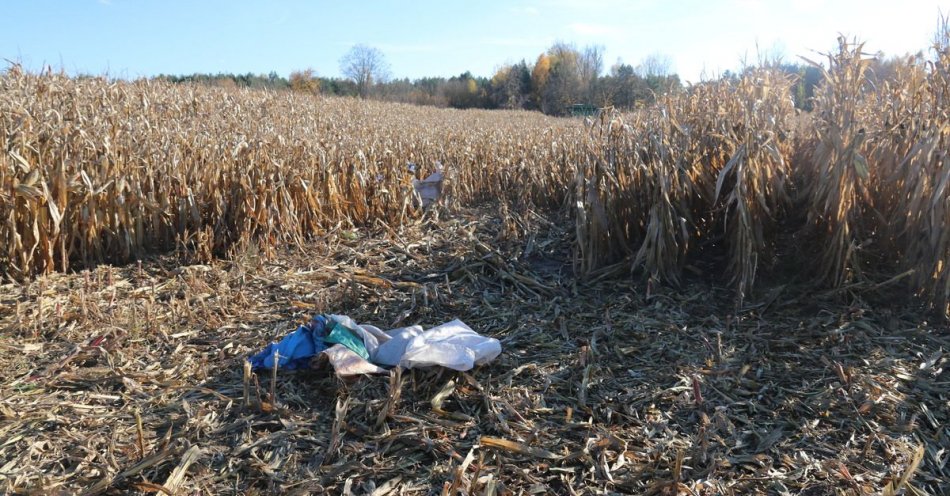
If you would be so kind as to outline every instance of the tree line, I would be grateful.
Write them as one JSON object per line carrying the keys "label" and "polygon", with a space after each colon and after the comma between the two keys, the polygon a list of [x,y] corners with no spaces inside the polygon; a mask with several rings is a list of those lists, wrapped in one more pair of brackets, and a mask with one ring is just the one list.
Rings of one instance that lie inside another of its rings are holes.
{"label": "tree line", "polygon": [[[671,69],[672,64],[669,58],[659,54],[648,56],[635,66],[619,60],[605,71],[604,64],[604,47],[596,45],[579,48],[572,44],[560,42],[554,44],[532,61],[525,60],[500,66],[491,77],[476,76],[468,71],[453,77],[392,78],[384,55],[379,49],[363,45],[355,45],[340,59],[340,69],[344,77],[321,77],[312,69],[294,71],[286,78],[274,72],[267,74],[197,74],[182,76],[161,75],[157,78],[177,83],[195,83],[230,87],[261,88],[327,95],[359,97],[414,104],[456,108],[511,109],[537,110],[550,115],[567,115],[579,106],[586,108],[609,107],[631,109],[651,103],[659,96],[683,88],[680,79]],[[776,59],[772,65],[797,77],[796,107],[808,109],[814,86],[820,81],[820,70],[810,66],[783,63]],[[722,77],[738,77],[727,71]]]}

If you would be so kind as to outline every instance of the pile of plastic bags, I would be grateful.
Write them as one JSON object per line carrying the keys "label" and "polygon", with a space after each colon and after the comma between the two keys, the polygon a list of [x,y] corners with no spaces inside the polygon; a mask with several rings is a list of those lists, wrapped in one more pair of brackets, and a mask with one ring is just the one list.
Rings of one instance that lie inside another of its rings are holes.
{"label": "pile of plastic bags", "polygon": [[313,318],[309,324],[303,325],[277,343],[273,343],[248,359],[254,369],[271,368],[293,369],[310,368],[315,358],[328,360],[339,376],[347,376],[388,372],[386,367],[411,368],[433,366],[441,366],[461,371],[470,370],[475,366],[490,362],[502,352],[499,340],[479,335],[458,319],[426,330],[418,325],[384,331],[372,325],[361,325],[345,315],[320,315]]}

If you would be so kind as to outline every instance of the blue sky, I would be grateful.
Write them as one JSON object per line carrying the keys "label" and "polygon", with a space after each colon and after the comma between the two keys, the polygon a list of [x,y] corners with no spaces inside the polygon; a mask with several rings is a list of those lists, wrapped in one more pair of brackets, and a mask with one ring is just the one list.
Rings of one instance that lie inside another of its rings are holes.
{"label": "blue sky", "polygon": [[467,71],[489,77],[500,64],[526,59],[530,62],[555,41],[604,45],[607,68],[619,59],[634,65],[651,53],[669,55],[674,70],[690,81],[738,67],[743,56],[754,60],[757,48],[782,51],[789,61],[833,48],[838,32],[864,39],[868,51],[901,54],[926,48],[935,29],[939,10],[950,11],[950,1],[918,0],[808,0],[786,1],[754,0],[602,0],[432,1],[322,1],[164,0],[6,0],[0,22],[0,56],[37,71],[45,63],[68,71],[129,77],[200,72],[268,73],[272,70],[286,76],[292,70],[311,67],[321,76],[339,76],[339,59],[352,44],[365,43],[382,49],[396,77],[451,76]]}

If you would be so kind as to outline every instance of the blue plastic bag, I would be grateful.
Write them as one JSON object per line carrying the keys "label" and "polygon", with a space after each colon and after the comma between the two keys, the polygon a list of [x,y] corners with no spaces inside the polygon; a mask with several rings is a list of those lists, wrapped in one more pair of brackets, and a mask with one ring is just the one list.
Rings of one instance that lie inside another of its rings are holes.
{"label": "blue plastic bag", "polygon": [[288,370],[307,368],[311,358],[327,348],[324,338],[326,324],[326,320],[322,315],[313,318],[309,325],[302,325],[292,333],[286,336],[278,343],[272,343],[263,350],[249,358],[253,369],[273,369],[275,352],[279,353],[279,361],[276,368]]}

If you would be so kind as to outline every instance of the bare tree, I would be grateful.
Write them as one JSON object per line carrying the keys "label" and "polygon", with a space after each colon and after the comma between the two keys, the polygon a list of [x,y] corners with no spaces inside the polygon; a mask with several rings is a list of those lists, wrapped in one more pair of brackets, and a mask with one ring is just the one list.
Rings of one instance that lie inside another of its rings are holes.
{"label": "bare tree", "polygon": [[667,55],[659,53],[654,53],[649,55],[638,65],[637,70],[638,74],[642,77],[651,77],[666,76],[670,75],[672,68],[672,59]]}
{"label": "bare tree", "polygon": [[932,40],[932,48],[938,58],[942,54],[950,49],[950,12],[944,14],[941,10],[938,15],[938,25]]}
{"label": "bare tree", "polygon": [[594,85],[603,70],[603,59],[604,47],[599,45],[591,45],[584,48],[580,55],[579,62],[579,68],[581,83],[583,87],[584,97],[589,101],[593,99],[594,95]]}
{"label": "bare tree", "polygon": [[756,49],[758,61],[758,66],[764,68],[779,68],[785,63],[786,55],[784,46],[780,41],[775,41],[770,48],[763,50],[756,41]]}
{"label": "bare tree", "polygon": [[343,75],[355,82],[359,96],[365,98],[373,84],[386,81],[389,76],[389,65],[380,49],[363,44],[359,44],[352,47],[340,60],[340,68]]}

